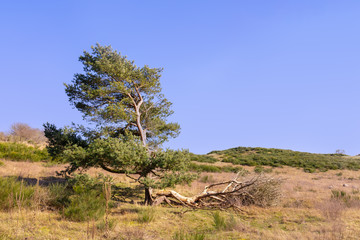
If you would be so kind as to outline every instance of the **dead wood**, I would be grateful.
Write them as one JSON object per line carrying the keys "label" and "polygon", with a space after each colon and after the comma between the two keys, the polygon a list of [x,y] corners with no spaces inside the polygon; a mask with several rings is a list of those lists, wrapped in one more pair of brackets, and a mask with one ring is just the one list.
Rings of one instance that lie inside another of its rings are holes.
{"label": "dead wood", "polygon": [[242,181],[238,181],[239,175],[238,173],[232,180],[211,184],[205,187],[203,191],[200,193],[191,197],[184,196],[173,190],[163,191],[157,192],[154,198],[154,204],[158,205],[165,202],[172,206],[170,202],[190,208],[195,209],[220,209],[222,210],[230,208],[241,211],[241,206],[251,205],[266,206],[273,205],[281,195],[280,192],[280,186],[281,180],[270,177],[267,177],[263,175],[258,175],[247,180]]}

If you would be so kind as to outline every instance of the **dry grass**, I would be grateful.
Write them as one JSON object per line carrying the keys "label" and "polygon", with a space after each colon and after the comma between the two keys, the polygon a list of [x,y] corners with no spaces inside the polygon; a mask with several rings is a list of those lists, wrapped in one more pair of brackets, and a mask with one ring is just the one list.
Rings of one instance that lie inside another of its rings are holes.
{"label": "dry grass", "polygon": [[[245,212],[238,214],[227,212],[221,212],[222,216],[228,221],[233,217],[234,227],[216,229],[213,222],[213,214],[208,211],[192,211],[182,214],[183,208],[156,207],[152,221],[139,221],[139,215],[146,211],[145,207],[135,204],[122,203],[116,208],[111,210],[108,218],[117,223],[109,231],[109,239],[174,239],[177,233],[184,232],[187,237],[198,233],[205,235],[205,239],[310,239],[357,239],[360,234],[360,215],[359,206],[360,172],[346,170],[342,170],[314,173],[306,173],[300,169],[285,167],[283,168],[274,168],[271,174],[284,179],[282,190],[283,197],[280,203],[276,206],[265,208],[252,206],[244,207]],[[58,212],[40,211],[35,209],[19,211],[15,209],[10,212],[0,212],[0,239],[83,239],[92,239],[87,223],[70,222],[62,218]],[[0,176],[21,176],[25,178],[43,179],[55,176],[55,172],[63,169],[65,165],[45,167],[40,163],[13,162],[3,160],[4,164],[0,169]],[[218,182],[234,178],[234,173],[204,173],[200,181],[196,181],[190,186],[178,186],[175,191],[190,196],[199,192],[210,182]],[[331,192],[334,188],[351,196],[351,200],[337,199],[331,198]],[[114,175],[115,181],[122,182],[132,186],[129,179],[124,176]],[[99,229],[94,232],[94,239],[104,239],[105,232]],[[88,173],[94,176],[99,170],[92,169]],[[254,167],[243,167],[253,173]]]}

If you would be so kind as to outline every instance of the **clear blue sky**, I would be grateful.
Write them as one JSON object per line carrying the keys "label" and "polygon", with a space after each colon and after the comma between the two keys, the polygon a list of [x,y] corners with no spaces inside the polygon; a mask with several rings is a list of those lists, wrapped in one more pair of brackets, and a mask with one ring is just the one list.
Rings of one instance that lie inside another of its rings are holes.
{"label": "clear blue sky", "polygon": [[1,50],[0,59],[0,115],[0,131],[7,131],[13,122],[23,122],[40,129],[43,123],[50,122],[60,126],[68,125],[73,121],[81,124],[81,115],[69,105],[62,83],[69,83],[75,73],[83,71],[77,57],[97,42],[103,45],[110,45],[140,65],[148,64],[152,67],[164,67],[162,84],[165,96],[172,102],[175,113],[171,119],[181,124],[182,134],[165,145],[172,148],[186,148],[195,153],[203,153],[240,146],[283,148],[310,152],[331,153],[338,149],[344,149],[348,155],[360,154],[360,80],[360,1],[267,1],[107,1],[25,1],[2,1],[0,9]]}

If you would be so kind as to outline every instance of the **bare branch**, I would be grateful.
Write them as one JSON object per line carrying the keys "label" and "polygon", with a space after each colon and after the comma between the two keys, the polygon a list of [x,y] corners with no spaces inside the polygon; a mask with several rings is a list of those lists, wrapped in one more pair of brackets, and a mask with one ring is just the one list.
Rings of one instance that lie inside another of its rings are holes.
{"label": "bare branch", "polygon": [[[248,205],[253,204],[261,206],[269,205],[276,201],[280,196],[280,187],[281,180],[267,177],[260,175],[247,181],[241,182],[237,180],[239,175],[236,175],[234,179],[230,181],[226,181],[209,185],[204,188],[203,192],[192,197],[186,197],[172,190],[168,191],[161,191],[157,193],[155,201],[159,198],[163,199],[156,202],[159,204],[167,198],[170,200],[174,200],[184,206],[194,209],[226,209],[231,208],[238,211],[242,211],[240,207],[244,205]],[[212,187],[227,185],[222,191],[209,191]]]}

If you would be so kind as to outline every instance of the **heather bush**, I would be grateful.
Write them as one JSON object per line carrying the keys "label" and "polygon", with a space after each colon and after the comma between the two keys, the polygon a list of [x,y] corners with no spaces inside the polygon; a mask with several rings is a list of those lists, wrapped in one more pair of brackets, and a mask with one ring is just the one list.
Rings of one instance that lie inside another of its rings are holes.
{"label": "heather bush", "polygon": [[7,210],[12,209],[16,207],[20,209],[25,208],[31,207],[35,205],[34,201],[35,191],[37,186],[30,186],[23,181],[19,181],[14,177],[5,177],[0,179],[0,209]]}
{"label": "heather bush", "polygon": [[0,158],[16,161],[30,161],[34,162],[43,161],[50,161],[51,159],[46,149],[42,149],[31,146],[25,145],[27,144],[8,142],[0,142]]}

